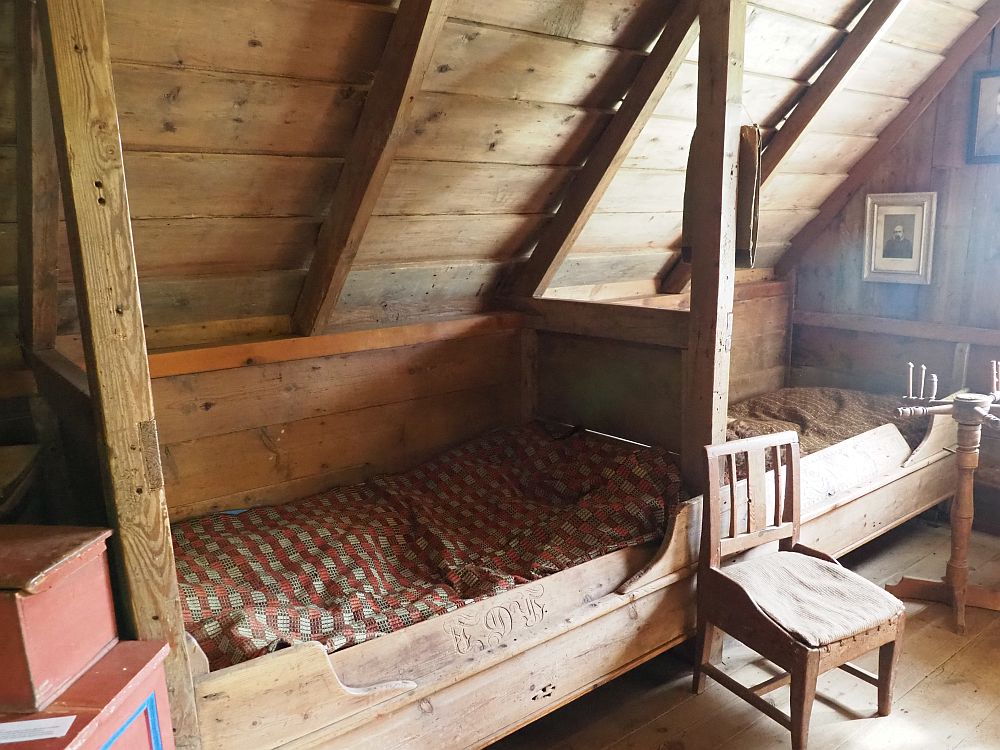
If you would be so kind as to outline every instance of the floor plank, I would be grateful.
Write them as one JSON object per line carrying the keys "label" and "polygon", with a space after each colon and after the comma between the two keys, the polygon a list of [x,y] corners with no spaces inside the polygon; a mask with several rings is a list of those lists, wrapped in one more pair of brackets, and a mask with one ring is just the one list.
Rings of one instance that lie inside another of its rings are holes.
{"label": "floor plank", "polygon": [[[994,750],[1000,749],[1000,669],[994,668],[1000,659],[1000,614],[968,608],[966,635],[954,633],[949,607],[925,602],[907,602],[908,619],[903,654],[899,665],[893,715],[882,719],[875,715],[875,689],[838,670],[822,675],[811,725],[810,750]],[[790,747],[787,731],[710,680],[708,689],[700,696],[690,694],[690,667],[681,653],[673,650],[493,745],[494,750],[779,750]],[[941,576],[951,548],[949,527],[917,518],[844,559],[845,564],[881,586],[905,574],[932,578]],[[1000,538],[975,532],[970,545],[970,580],[1000,588]],[[747,685],[775,673],[775,668],[738,643],[728,641],[722,669]],[[780,709],[788,711],[787,687],[767,696]],[[874,652],[860,661],[862,667],[874,670],[877,662]]]}

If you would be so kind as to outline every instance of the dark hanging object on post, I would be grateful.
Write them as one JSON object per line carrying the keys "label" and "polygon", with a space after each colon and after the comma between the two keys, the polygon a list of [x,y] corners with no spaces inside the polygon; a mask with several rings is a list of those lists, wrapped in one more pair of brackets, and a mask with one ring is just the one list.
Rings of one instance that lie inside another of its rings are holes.
{"label": "dark hanging object on post", "polygon": [[[760,128],[754,125],[740,127],[738,163],[736,233],[736,268],[753,268],[757,244],[761,183],[761,164],[762,142]],[[688,168],[686,173],[684,223],[682,231],[682,261],[691,263],[691,228],[686,224],[691,213],[688,209],[689,203],[697,200],[698,176],[697,168],[692,166],[689,156]],[[694,146],[698,136],[697,129],[692,139],[691,154],[698,152]]]}
{"label": "dark hanging object on post", "polygon": [[761,166],[762,141],[760,128],[755,125],[741,126],[740,133],[738,168],[736,234],[736,268],[753,268],[754,264],[758,237],[759,211],[762,173]]}

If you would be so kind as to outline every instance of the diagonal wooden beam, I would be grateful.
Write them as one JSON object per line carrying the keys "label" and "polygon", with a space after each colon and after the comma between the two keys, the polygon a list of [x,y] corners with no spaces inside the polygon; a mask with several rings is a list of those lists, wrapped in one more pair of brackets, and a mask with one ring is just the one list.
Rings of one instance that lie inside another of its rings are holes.
{"label": "diagonal wooden beam", "polygon": [[53,117],[53,128],[91,399],[97,428],[104,493],[109,521],[116,531],[113,540],[125,605],[123,630],[136,638],[168,641],[171,650],[165,663],[176,746],[196,749],[200,744],[195,703],[163,484],[135,260],[106,20],[102,0],[43,0],[38,2],[40,30]]}
{"label": "diagonal wooden beam", "polygon": [[320,230],[316,251],[293,315],[294,326],[298,332],[307,335],[316,335],[324,330],[335,308],[350,269],[362,240],[420,88],[452,0],[401,0],[383,58],[364,105],[325,221]]}
{"label": "diagonal wooden beam", "polygon": [[15,5],[16,75],[17,188],[19,319],[21,345],[27,359],[35,351],[54,348],[57,328],[57,236],[59,221],[59,182],[48,95],[35,3],[30,0],[17,0]]}
{"label": "diagonal wooden beam", "polygon": [[786,116],[783,124],[767,145],[762,156],[762,182],[766,182],[775,172],[783,159],[792,149],[815,116],[826,102],[841,86],[845,78],[860,65],[878,40],[906,6],[908,0],[873,0],[855,26],[847,35],[817,77]]}
{"label": "diagonal wooden beam", "polygon": [[969,58],[989,36],[1000,21],[1000,0],[990,0],[978,11],[979,17],[959,38],[948,51],[941,63],[911,96],[908,104],[880,134],[876,143],[850,170],[846,179],[822,204],[818,214],[793,238],[788,250],[775,266],[778,274],[786,274],[792,270],[859,189],[863,187],[877,166],[886,159],[908,130],[931,104]]}
{"label": "diagonal wooden beam", "polygon": [[[909,0],[872,0],[850,32],[845,35],[830,57],[826,58],[818,65],[815,80],[791,106],[783,119],[783,124],[768,143],[762,155],[761,174],[762,186],[775,173],[782,160],[792,149],[815,116],[826,102],[841,86],[844,80],[864,59]],[[690,290],[692,269],[690,262],[678,261],[661,283],[661,292],[668,294],[683,294]]]}
{"label": "diagonal wooden beam", "polygon": [[744,47],[746,20],[746,0],[703,0],[700,13],[701,35],[699,44],[697,125],[692,144],[692,163],[699,165],[700,179],[688,183],[695,195],[684,203],[691,213],[689,221],[693,263],[689,342],[686,354],[682,416],[681,467],[686,485],[695,495],[704,489],[704,446],[725,441],[726,432],[735,281],[737,170],[742,104]]}
{"label": "diagonal wooden beam", "polygon": [[556,214],[549,222],[532,254],[515,283],[513,291],[516,296],[535,296],[543,293],[605,193],[611,181],[655,109],[665,90],[670,85],[698,35],[697,0],[681,0],[669,19],[661,36],[645,60],[619,109],[593,148],[584,165],[571,182]]}

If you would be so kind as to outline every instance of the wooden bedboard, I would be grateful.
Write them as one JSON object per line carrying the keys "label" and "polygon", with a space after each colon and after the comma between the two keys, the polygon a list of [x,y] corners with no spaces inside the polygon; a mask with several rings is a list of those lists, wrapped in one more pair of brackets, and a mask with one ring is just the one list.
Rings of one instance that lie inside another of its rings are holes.
{"label": "wooden bedboard", "polygon": [[[197,708],[211,747],[353,747],[366,742],[388,747],[437,742],[446,746],[481,747],[691,636],[694,619],[693,583],[700,527],[700,497],[684,504],[670,534],[660,546],[622,550],[376,640],[328,656],[319,644],[304,644],[196,678]],[[944,420],[935,420],[917,450],[911,450],[894,426],[887,425],[803,458],[804,534],[810,545],[837,555],[850,551],[948,497],[954,488],[949,448],[954,444],[954,432]],[[259,704],[268,702],[267,720],[260,718]]]}

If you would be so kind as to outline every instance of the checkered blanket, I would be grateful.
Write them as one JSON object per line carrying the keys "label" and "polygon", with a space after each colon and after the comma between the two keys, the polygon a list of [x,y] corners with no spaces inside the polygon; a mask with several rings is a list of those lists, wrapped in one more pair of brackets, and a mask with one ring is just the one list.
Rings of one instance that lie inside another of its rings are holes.
{"label": "checkered blanket", "polygon": [[897,418],[893,411],[901,404],[898,397],[837,388],[811,387],[807,388],[786,388],[749,399],[730,407],[727,439],[731,440],[789,430],[799,432],[801,453],[806,455],[889,423],[896,425],[911,447],[915,448],[921,442],[927,427],[927,419],[913,419]]}
{"label": "checkered blanket", "polygon": [[236,515],[220,514],[173,524],[173,540],[186,626],[204,648],[213,669],[235,664],[297,641],[317,640],[331,652],[393,631],[622,548],[660,539],[683,498],[678,468],[664,450],[612,444],[580,433],[556,440],[537,425],[525,429],[499,431],[452,450],[408,472],[326,492],[281,506],[253,509]]}

